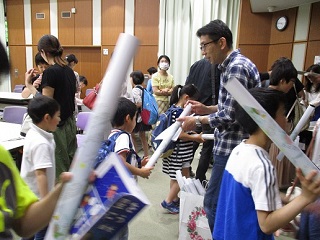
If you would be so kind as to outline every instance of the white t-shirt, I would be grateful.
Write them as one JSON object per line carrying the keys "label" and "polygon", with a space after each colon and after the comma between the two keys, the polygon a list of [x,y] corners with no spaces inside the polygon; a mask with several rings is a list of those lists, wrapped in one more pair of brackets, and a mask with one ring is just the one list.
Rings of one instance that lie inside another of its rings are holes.
{"label": "white t-shirt", "polygon": [[[116,142],[114,149],[114,152],[118,154],[122,153],[123,152],[128,152],[130,151],[129,142],[130,140],[132,147],[133,151],[134,150],[134,146],[132,143],[131,136],[125,133],[121,134],[120,134],[118,138],[117,138],[115,142]],[[137,160],[135,154],[132,154],[131,157],[131,165],[137,167],[138,165]],[[108,138],[109,138],[114,134],[120,131],[115,129],[116,130],[112,130],[112,131]]]}
{"label": "white t-shirt", "polygon": [[267,152],[263,149],[255,145],[245,143],[245,141],[234,148],[229,158],[225,168],[223,178],[221,183],[213,236],[215,240],[226,239],[274,239],[272,234],[266,234],[261,231],[258,221],[256,210],[265,211],[274,211],[282,207],[277,181],[276,172],[270,160]]}
{"label": "white t-shirt", "polygon": [[[132,93],[133,101],[135,104],[140,103],[142,103],[142,98],[143,92],[142,92],[143,90],[137,87],[135,87],[132,89]],[[138,114],[137,119],[137,123],[140,123],[142,120],[141,116],[142,115]],[[139,86],[143,87],[140,85],[139,85]]]}
{"label": "white t-shirt", "polygon": [[31,127],[26,136],[23,155],[22,159],[21,170],[20,175],[29,186],[32,191],[40,198],[40,194],[38,188],[36,179],[35,170],[40,169],[46,169],[47,180],[48,182],[48,190],[50,191],[54,188],[55,182],[55,144],[53,134],[45,131],[33,124],[31,124]]}

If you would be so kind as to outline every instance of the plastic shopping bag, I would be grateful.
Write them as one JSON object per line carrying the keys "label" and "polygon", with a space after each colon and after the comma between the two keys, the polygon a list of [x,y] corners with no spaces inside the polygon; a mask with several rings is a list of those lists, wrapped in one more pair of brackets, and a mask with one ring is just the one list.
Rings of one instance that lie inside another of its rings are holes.
{"label": "plastic shopping bag", "polygon": [[203,201],[204,197],[196,194],[189,193],[184,191],[180,191],[180,203],[179,226],[179,240],[201,239],[206,240],[212,240],[212,235],[208,223],[207,217],[203,207]]}

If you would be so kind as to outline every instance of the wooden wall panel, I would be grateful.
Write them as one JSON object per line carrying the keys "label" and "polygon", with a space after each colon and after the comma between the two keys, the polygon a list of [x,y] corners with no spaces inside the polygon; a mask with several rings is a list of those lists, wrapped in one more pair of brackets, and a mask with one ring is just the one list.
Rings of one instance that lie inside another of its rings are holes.
{"label": "wooden wall panel", "polygon": [[74,29],[75,23],[75,19],[74,14],[71,14],[71,18],[61,18],[61,12],[64,11],[71,11],[71,8],[75,7],[74,6],[74,0],[59,0],[58,3],[58,35],[59,40],[62,45],[74,45],[75,33]]}
{"label": "wooden wall panel", "polygon": [[11,1],[6,1],[7,12],[8,32],[8,37],[9,45],[25,45],[25,37],[24,16],[24,1],[22,0],[9,0]]}
{"label": "wooden wall panel", "polygon": [[[50,5],[49,0],[31,0],[31,14],[32,34],[32,44],[36,46],[38,42],[41,37],[46,34],[50,34]],[[45,15],[45,19],[36,19],[36,13],[44,13]]]}
{"label": "wooden wall panel", "polygon": [[24,84],[24,78],[26,70],[26,50],[25,46],[10,46],[9,56],[11,67],[10,72],[12,91],[14,87],[14,86],[18,84]]}
{"label": "wooden wall panel", "polygon": [[[85,93],[86,88],[91,88],[101,81],[101,63],[100,65],[101,59],[101,51],[100,47],[64,47],[63,57],[65,57],[67,54],[74,53],[78,60],[78,64],[75,66],[74,70],[78,72],[80,76],[81,75],[82,75],[86,77],[88,81],[88,85],[87,87],[82,89],[82,92]],[[84,96],[84,94],[82,94],[82,99]]]}
{"label": "wooden wall panel", "polygon": [[120,33],[124,32],[124,25],[125,5],[125,1],[123,0],[110,0],[106,1],[101,1],[102,14],[101,19],[102,17],[102,45],[115,45],[117,40]]}
{"label": "wooden wall panel", "polygon": [[293,47],[293,45],[292,43],[288,43],[286,44],[282,44],[270,45],[269,50],[268,65],[268,70],[274,62],[276,60],[281,57],[286,57],[290,59],[291,59]]}
{"label": "wooden wall panel", "polygon": [[[293,42],[294,40],[295,26],[298,8],[293,8],[291,9],[275,12],[273,14],[271,26],[271,31],[270,44],[283,43]],[[287,16],[288,18],[288,24],[287,28],[283,31],[279,31],[275,29],[276,20],[281,16]]]}
{"label": "wooden wall panel", "polygon": [[159,31],[158,32],[159,20],[159,0],[136,0],[135,5],[135,36],[139,38],[141,42],[141,45],[158,45]]}
{"label": "wooden wall panel", "polygon": [[239,45],[240,50],[241,48],[241,53],[250,59],[256,65],[260,72],[261,71],[265,71],[268,61],[268,57],[269,45]]}
{"label": "wooden wall panel", "polygon": [[157,58],[158,46],[140,46],[136,55],[134,59],[134,64],[133,69],[142,71],[143,73],[147,73],[147,69],[152,66],[157,67]]}
{"label": "wooden wall panel", "polygon": [[309,32],[309,41],[316,40],[320,40],[320,29],[319,25],[320,21],[320,16],[319,11],[320,13],[320,2],[318,2],[312,4],[310,27]]}
{"label": "wooden wall panel", "polygon": [[253,14],[251,11],[250,0],[242,0],[242,8],[240,11],[241,18],[239,25],[239,35],[238,44],[269,44],[270,38],[270,27],[272,19],[272,13],[265,13]]}
{"label": "wooden wall panel", "polygon": [[92,0],[76,0],[75,2],[76,14],[73,14],[75,20],[74,33],[74,45],[92,45]]}
{"label": "wooden wall panel", "polygon": [[307,50],[306,54],[305,65],[304,69],[306,69],[311,65],[314,63],[314,57],[320,55],[320,41],[312,41],[308,43]]}

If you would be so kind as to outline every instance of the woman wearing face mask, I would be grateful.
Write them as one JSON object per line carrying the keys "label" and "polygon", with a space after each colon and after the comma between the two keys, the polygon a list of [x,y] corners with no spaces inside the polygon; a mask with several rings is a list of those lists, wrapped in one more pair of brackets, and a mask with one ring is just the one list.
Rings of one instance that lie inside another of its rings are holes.
{"label": "woman wearing face mask", "polygon": [[158,109],[159,113],[160,114],[166,111],[169,107],[169,99],[171,95],[174,85],[174,80],[172,75],[167,72],[170,66],[170,59],[169,57],[165,55],[161,55],[158,59],[157,63],[159,70],[158,72],[153,74],[152,77],[152,83],[153,95],[154,95],[158,105]]}

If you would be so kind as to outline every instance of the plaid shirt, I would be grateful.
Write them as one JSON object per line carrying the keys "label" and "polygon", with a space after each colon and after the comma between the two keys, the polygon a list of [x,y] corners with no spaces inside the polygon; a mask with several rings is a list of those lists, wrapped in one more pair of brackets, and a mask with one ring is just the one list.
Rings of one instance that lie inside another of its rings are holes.
{"label": "plaid shirt", "polygon": [[224,85],[230,78],[235,77],[248,89],[260,86],[261,84],[258,70],[254,64],[246,57],[240,54],[240,50],[236,49],[218,66],[221,71],[220,80],[220,86],[218,104],[218,111],[209,116],[209,123],[212,128],[215,128],[215,145],[213,151],[214,155],[229,156],[231,152],[243,139],[249,136],[245,133],[240,125],[235,120],[235,110],[233,105],[234,99],[228,91],[224,87]]}

